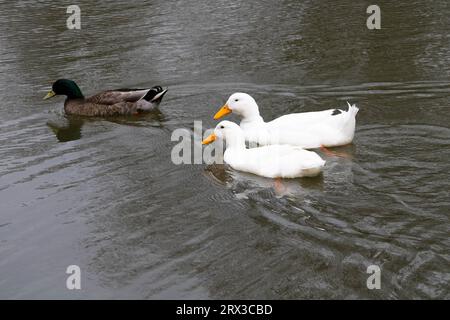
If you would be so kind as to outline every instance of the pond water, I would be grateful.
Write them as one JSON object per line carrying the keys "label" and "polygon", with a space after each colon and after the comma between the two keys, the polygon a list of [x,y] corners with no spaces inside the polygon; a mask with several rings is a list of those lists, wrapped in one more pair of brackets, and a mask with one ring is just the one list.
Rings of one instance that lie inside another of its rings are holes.
{"label": "pond water", "polygon": [[[237,298],[288,299],[328,298],[341,299],[450,298],[450,222],[450,132],[449,119],[450,67],[449,1],[380,2],[382,30],[367,30],[367,1],[246,1],[119,1],[101,4],[78,0],[81,11],[81,30],[67,30],[67,2],[0,2],[0,298],[117,298],[160,299]],[[174,165],[171,160],[172,131],[183,127],[193,132],[194,120],[202,121],[204,129],[215,127],[214,112],[237,90],[254,96],[266,121],[287,113],[346,107],[346,100],[360,107],[354,144],[334,149],[347,154],[347,158],[322,155],[327,161],[323,175],[315,178],[284,180],[278,189],[272,180],[238,172],[224,165]],[[74,79],[86,95],[111,88],[169,86],[159,111],[144,116],[95,119],[64,116],[63,99],[41,100],[56,78]],[[80,266],[82,290],[66,290],[66,271],[68,265]],[[368,265],[381,267],[381,290],[369,290],[366,286]]]}

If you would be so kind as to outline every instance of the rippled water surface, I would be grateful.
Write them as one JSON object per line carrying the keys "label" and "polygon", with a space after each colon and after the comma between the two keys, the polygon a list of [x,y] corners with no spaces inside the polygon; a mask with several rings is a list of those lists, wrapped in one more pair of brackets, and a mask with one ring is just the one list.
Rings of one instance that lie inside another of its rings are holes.
{"label": "rippled water surface", "polygon": [[[368,1],[221,1],[204,1],[104,2],[79,1],[82,17],[82,30],[66,30],[66,2],[0,1],[0,298],[287,298],[450,298],[450,222],[450,128],[449,124],[450,62],[450,7],[448,1],[379,2],[382,12],[382,30],[369,31],[366,26]],[[288,113],[344,107],[347,100],[360,106],[354,144],[336,149],[348,157],[328,157],[324,174],[316,178],[287,180],[276,186],[272,180],[234,171],[225,165],[173,165],[169,154],[176,143],[170,140],[174,129],[185,128],[193,132],[194,120],[203,120],[203,130],[215,126],[212,116],[233,91],[247,92],[255,97],[266,120]],[[41,100],[55,78],[73,78],[87,95],[106,89],[160,85],[170,88],[158,112],[139,117],[92,119],[64,116],[63,99]],[[82,291],[66,290],[66,267],[75,263],[82,270]],[[381,290],[367,290],[368,265],[381,266]]]}

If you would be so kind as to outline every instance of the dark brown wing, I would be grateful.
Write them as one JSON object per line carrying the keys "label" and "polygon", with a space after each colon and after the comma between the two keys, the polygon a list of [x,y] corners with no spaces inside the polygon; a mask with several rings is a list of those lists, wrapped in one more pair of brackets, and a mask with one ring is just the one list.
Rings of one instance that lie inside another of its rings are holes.
{"label": "dark brown wing", "polygon": [[136,89],[138,90],[130,89],[121,89],[115,90],[107,91],[94,95],[86,99],[86,102],[95,104],[106,105],[112,105],[124,102],[136,102],[143,98],[147,93],[151,89]]}

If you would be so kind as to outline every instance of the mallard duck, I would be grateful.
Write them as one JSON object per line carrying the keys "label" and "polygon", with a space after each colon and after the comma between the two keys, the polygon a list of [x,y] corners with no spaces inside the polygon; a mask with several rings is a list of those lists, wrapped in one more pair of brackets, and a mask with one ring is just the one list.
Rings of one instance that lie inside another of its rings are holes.
{"label": "mallard duck", "polygon": [[122,89],[105,91],[87,98],[85,98],[77,84],[73,80],[60,79],[52,84],[52,89],[44,98],[44,100],[59,95],[63,95],[67,96],[64,105],[64,109],[67,114],[73,114],[85,116],[105,116],[126,115],[137,114],[150,111],[157,107],[161,101],[167,90],[159,86],[156,86],[150,89]]}
{"label": "mallard duck", "polygon": [[235,123],[228,121],[222,121],[217,125],[212,134],[202,141],[202,144],[208,144],[219,138],[224,139],[226,143],[226,149],[224,155],[224,161],[236,170],[247,172],[270,178],[292,178],[310,176],[316,176],[321,172],[325,162],[321,157],[314,152],[305,150],[303,148],[287,145],[272,145],[247,149],[245,143],[245,137],[242,129]]}
{"label": "mallard duck", "polygon": [[265,122],[260,115],[258,106],[255,100],[249,95],[245,93],[234,93],[229,98],[223,107],[215,114],[214,119],[218,119],[232,112],[241,117],[240,127],[244,132],[247,141],[254,142],[261,145],[274,144],[286,144],[298,146],[308,149],[330,147],[345,145],[351,143],[353,139],[355,130],[355,117],[359,109],[354,105],[349,105],[348,111],[337,109],[331,109],[323,111],[313,112],[297,113],[284,115],[269,122]]}

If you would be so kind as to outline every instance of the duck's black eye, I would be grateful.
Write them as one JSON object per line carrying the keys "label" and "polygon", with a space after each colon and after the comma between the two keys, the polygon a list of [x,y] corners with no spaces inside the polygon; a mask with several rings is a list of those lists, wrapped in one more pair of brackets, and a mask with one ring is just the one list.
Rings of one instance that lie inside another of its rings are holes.
{"label": "duck's black eye", "polygon": [[224,129],[224,126],[222,125],[219,127],[222,129]]}
{"label": "duck's black eye", "polygon": [[233,100],[236,102],[238,102],[238,99]]}

